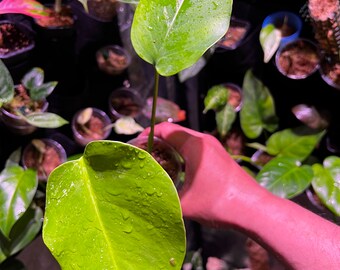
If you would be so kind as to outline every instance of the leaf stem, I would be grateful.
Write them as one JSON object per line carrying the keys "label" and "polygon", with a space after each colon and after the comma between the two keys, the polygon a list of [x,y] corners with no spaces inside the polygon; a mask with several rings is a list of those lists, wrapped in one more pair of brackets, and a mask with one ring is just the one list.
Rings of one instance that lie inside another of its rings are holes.
{"label": "leaf stem", "polygon": [[156,109],[157,101],[159,86],[159,74],[155,68],[154,79],[154,91],[153,96],[152,111],[151,118],[150,131],[148,139],[147,151],[150,153],[152,152],[154,137],[154,128],[156,120]]}

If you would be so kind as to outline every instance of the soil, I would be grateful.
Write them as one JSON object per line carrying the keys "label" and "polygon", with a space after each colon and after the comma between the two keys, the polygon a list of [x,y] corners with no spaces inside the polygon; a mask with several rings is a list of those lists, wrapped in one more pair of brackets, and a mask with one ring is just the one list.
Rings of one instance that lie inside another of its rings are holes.
{"label": "soil", "polygon": [[233,131],[228,132],[228,133],[223,144],[224,144],[228,152],[233,155],[243,155],[244,153],[245,138],[241,132],[233,130],[235,131]]}
{"label": "soil", "polygon": [[10,103],[3,104],[3,108],[9,112],[16,115],[19,110],[22,114],[26,115],[33,112],[37,112],[41,111],[42,107],[43,107],[44,101],[32,101],[30,97],[29,96],[27,91],[23,85],[17,85],[15,89],[15,93],[14,97]]}
{"label": "soil", "polygon": [[114,97],[111,99],[112,105],[112,106],[116,112],[122,115],[126,116],[135,117],[140,113],[141,109],[140,105],[135,102],[134,101],[132,97],[125,96],[123,97]]}
{"label": "soil", "polygon": [[1,23],[0,26],[0,55],[5,55],[9,53],[23,49],[33,44],[33,40],[32,40],[21,30],[13,24],[9,23]]}
{"label": "soil", "polygon": [[79,124],[76,124],[76,128],[81,135],[85,138],[90,138],[94,140],[99,140],[103,138],[104,136],[104,126],[105,128],[103,121],[98,117],[94,115],[92,115],[90,119],[84,126]]}
{"label": "soil", "polygon": [[322,66],[324,75],[329,79],[330,79],[334,86],[340,87],[340,63],[336,63],[332,65],[327,65],[325,64]]}
{"label": "soil", "polygon": [[283,74],[289,77],[296,78],[302,78],[306,77],[316,70],[316,68],[319,63],[319,58],[318,53],[315,48],[310,45],[302,40],[292,43],[288,44],[282,51],[278,58],[278,67]]}
{"label": "soil", "polygon": [[128,65],[128,60],[126,56],[115,51],[111,49],[108,49],[108,50],[101,52],[97,54],[97,61],[99,69],[111,75],[113,75],[120,74]]}
{"label": "soil", "polygon": [[[163,142],[158,140],[154,140],[154,143],[151,155],[153,156],[153,157],[162,167],[168,174],[175,184],[177,184],[178,180],[178,175],[181,170],[179,161],[172,148],[170,148],[167,144]],[[147,150],[147,139],[146,141],[142,141],[135,144],[134,145],[144,150]]]}
{"label": "soil", "polygon": [[29,168],[33,168],[37,170],[39,179],[47,178],[47,177],[52,171],[54,169],[58,166],[63,162],[60,157],[56,149],[52,146],[48,144],[46,144],[45,149],[45,153],[41,154],[34,146],[30,146],[30,150],[26,152],[24,157],[23,158],[25,166]]}
{"label": "soil", "polygon": [[118,1],[116,0],[88,0],[87,2],[89,14],[93,15],[93,16],[106,21],[110,21],[116,16],[117,12],[116,10],[118,5]]}
{"label": "soil", "polygon": [[222,40],[221,39],[220,45],[221,45],[228,48],[234,49],[244,37],[248,29],[246,27],[242,26],[234,25],[230,25],[230,26],[226,34]]}
{"label": "soil", "polygon": [[240,91],[232,86],[228,85],[227,86],[227,87],[229,90],[228,104],[232,106],[233,108],[237,109],[240,105],[242,101],[242,95]]}
{"label": "soil", "polygon": [[339,8],[339,1],[337,0],[322,0],[324,1],[316,0],[309,0],[308,2],[308,6],[311,17],[316,20],[325,21],[329,19],[333,19],[335,15]]}
{"label": "soil", "polygon": [[48,16],[37,19],[36,20],[37,24],[43,27],[69,27],[73,25],[74,23],[73,15],[70,7],[66,6],[63,6],[61,12],[57,13],[55,11],[53,8],[45,8],[45,10],[48,14]]}

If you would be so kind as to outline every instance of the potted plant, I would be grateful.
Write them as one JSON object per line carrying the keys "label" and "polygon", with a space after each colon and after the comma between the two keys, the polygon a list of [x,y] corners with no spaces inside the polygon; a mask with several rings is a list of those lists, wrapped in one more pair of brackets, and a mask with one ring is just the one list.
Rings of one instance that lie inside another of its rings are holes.
{"label": "potted plant", "polygon": [[[0,21],[0,59],[5,63],[7,67],[12,73],[12,75],[20,79],[22,75],[18,66],[23,69],[28,64],[28,60],[32,54],[35,44],[34,33],[26,24],[8,19]],[[10,14],[15,13],[24,14],[36,18],[46,16],[42,5],[38,2],[30,0],[13,0],[15,1],[7,0],[0,1],[0,14]],[[17,77],[16,73],[20,73]]]}
{"label": "potted plant", "polygon": [[96,56],[97,64],[100,70],[101,70],[109,75],[113,75],[113,76],[121,74],[126,69],[127,69],[131,62],[131,57],[127,51],[122,47],[117,45],[109,45],[101,48],[97,51]]}
{"label": "potted plant", "polygon": [[280,11],[269,15],[264,19],[260,33],[260,42],[262,49],[264,53],[264,62],[268,63],[279,47],[289,42],[293,41],[299,37],[302,27],[302,22],[301,18],[297,15],[291,12],[285,11]]}
{"label": "potted plant", "polygon": [[33,169],[27,169],[19,165],[20,161],[21,151],[17,150],[11,154],[6,163],[5,167],[0,174],[0,204],[1,210],[0,217],[0,236],[1,240],[0,251],[0,267],[3,269],[10,269],[15,266],[15,261],[9,260],[31,242],[41,230],[42,220],[43,216],[42,209],[35,204],[34,199],[38,185],[37,172]]}
{"label": "potted plant", "polygon": [[[148,269],[155,267],[174,269],[180,269],[184,258],[185,242],[183,223],[176,190],[171,180],[162,167],[145,151],[127,144],[107,141],[98,141],[87,144],[82,159],[66,163],[52,172],[47,185],[47,204],[43,234],[44,240],[61,265],[96,268],[111,267],[121,268]],[[155,65],[157,73],[169,76],[191,65],[211,46],[223,36],[227,29],[230,16],[231,4],[224,1],[187,3],[183,2],[179,5],[175,1],[166,4],[155,1],[141,0],[137,6],[131,34],[135,49],[142,58]],[[192,39],[186,40],[187,30],[180,27],[184,21],[190,24]],[[158,91],[158,75],[155,75],[155,92],[153,100],[156,105]],[[65,188],[66,194],[57,206],[54,201]],[[152,149],[153,130],[149,137],[148,150]],[[89,252],[89,246],[94,260],[84,260]],[[212,33],[209,29],[216,23],[221,26]],[[74,215],[63,215],[66,206]],[[173,54],[173,48],[181,49],[181,54]],[[74,252],[59,252],[70,248],[78,251]],[[69,183],[77,181],[77,189]],[[82,242],[79,248],[73,245],[78,242]],[[84,243],[92,243],[92,239],[96,239],[96,245]],[[81,234],[76,224],[82,226]],[[143,240],[143,252],[139,247]],[[157,236],[157,245],[153,236]],[[154,119],[155,107],[152,114]],[[64,220],[60,224],[57,220]],[[61,175],[64,180],[60,181]]]}
{"label": "potted plant", "polygon": [[125,87],[120,88],[116,89],[110,94],[109,101],[109,109],[112,120],[115,121],[120,118],[128,116],[126,117],[138,118],[143,110],[144,104],[142,99],[138,92],[131,88]]}
{"label": "potted plant", "polygon": [[59,143],[50,139],[45,138],[41,139],[34,139],[24,148],[22,158],[22,163],[25,168],[32,168],[37,171],[38,179],[41,181],[46,181],[49,175],[56,167],[65,162],[67,158],[65,150]]}
{"label": "potted plant", "polygon": [[338,27],[339,25],[339,5],[338,1],[328,1],[326,6],[321,3],[321,2],[313,0],[309,0],[305,7],[305,17],[311,24],[313,28],[315,38],[317,41],[321,50],[322,56],[320,67],[320,72],[325,82],[335,88],[339,89],[340,80],[339,77],[339,47],[340,45],[337,37],[339,33]]}
{"label": "potted plant", "polygon": [[44,83],[44,72],[39,68],[34,68],[25,74],[20,85],[14,86],[13,81],[7,69],[4,64],[0,61],[0,67],[3,78],[1,87],[0,98],[0,106],[1,118],[4,124],[12,131],[22,135],[29,134],[35,131],[37,127],[46,128],[56,128],[68,123],[67,121],[59,116],[53,113],[46,112],[48,105],[46,98],[54,89],[58,82],[52,82]]}
{"label": "potted plant", "polygon": [[291,79],[303,79],[309,76],[315,72],[319,67],[319,59],[320,59],[317,46],[312,42],[306,39],[297,39],[297,40],[287,43],[280,48],[277,53],[275,59],[276,65],[279,72]]}
{"label": "potted plant", "polygon": [[107,139],[110,134],[111,130],[110,126],[111,122],[109,118],[105,112],[101,110],[96,108],[88,107],[77,112],[74,116],[72,120],[72,128],[73,136],[76,142],[82,146],[86,146],[90,141],[97,140],[102,140]]}

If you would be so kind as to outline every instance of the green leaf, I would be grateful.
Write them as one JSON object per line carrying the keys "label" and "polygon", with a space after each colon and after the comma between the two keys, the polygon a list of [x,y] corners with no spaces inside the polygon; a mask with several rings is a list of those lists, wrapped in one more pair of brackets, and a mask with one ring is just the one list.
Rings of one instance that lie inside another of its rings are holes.
{"label": "green leaf", "polygon": [[43,84],[44,78],[44,73],[43,69],[39,68],[34,68],[25,74],[21,81],[22,85],[27,89],[30,90]]}
{"label": "green leaf", "polygon": [[43,214],[42,210],[38,207],[29,207],[22,217],[15,223],[10,233],[10,240],[11,238],[9,249],[10,255],[13,255],[21,250],[26,246],[32,241],[34,240],[37,235],[40,231],[42,224]]}
{"label": "green leaf", "polygon": [[15,166],[19,165],[21,158],[21,148],[18,148],[18,149],[11,153],[11,154],[7,160],[5,166],[5,168],[12,167],[10,166]]}
{"label": "green leaf", "polygon": [[7,257],[3,252],[1,249],[1,246],[0,248],[0,264],[4,261],[5,261]]}
{"label": "green leaf", "polygon": [[7,68],[1,60],[0,61],[0,75],[1,73],[0,80],[0,106],[1,108],[2,104],[10,102],[13,98],[14,94],[14,84],[11,76]]}
{"label": "green leaf", "polygon": [[303,126],[292,129],[286,129],[275,133],[271,135],[266,144],[267,148],[267,152],[272,155],[283,156],[295,158],[301,161],[305,160],[312,152],[315,148],[325,133],[324,131],[320,132],[315,132],[307,127]]}
{"label": "green leaf", "polygon": [[184,258],[185,248],[185,235],[178,195],[172,181],[160,165],[145,151],[124,143],[109,141],[96,141],[88,144],[83,157],[78,160],[65,163],[52,172],[47,183],[47,194],[46,209],[43,230],[43,239],[63,269],[142,269],[180,269]]}
{"label": "green leaf", "polygon": [[227,103],[229,95],[229,91],[228,90],[225,86],[221,85],[218,85],[211,87],[208,91],[206,96],[204,100],[204,103],[205,107],[203,113],[205,113],[210,110],[219,110],[224,107]]}
{"label": "green leaf", "polygon": [[256,177],[256,179],[259,183],[259,184],[267,189],[277,196],[289,199],[292,198],[301,193],[309,186],[312,180],[313,176],[313,171],[311,167],[307,165],[300,166],[299,161],[293,158],[283,157],[277,157],[268,162],[260,171]]}
{"label": "green leaf", "polygon": [[235,110],[231,105],[227,104],[226,104],[223,109],[223,110],[216,112],[216,118],[217,128],[218,132],[221,136],[222,137],[226,136],[231,127],[234,122],[236,118],[236,114]]}
{"label": "green leaf", "polygon": [[21,166],[11,166],[3,170],[0,175],[0,229],[4,235],[4,236],[8,238],[11,230],[16,221],[23,215],[28,207],[32,201],[37,188],[38,183],[37,176],[35,171],[31,169],[24,170]]}
{"label": "green leaf", "polygon": [[57,128],[62,126],[69,123],[69,122],[56,114],[47,112],[35,112],[37,113],[32,113],[25,116],[22,116],[28,123],[34,126],[41,128]]}
{"label": "green leaf", "polygon": [[140,0],[135,12],[131,32],[131,38],[134,49],[141,58],[147,62],[155,66],[158,73],[164,76],[168,76],[173,75],[194,64],[204,53],[204,52],[221,39],[228,29],[230,20],[232,5],[232,0],[217,0],[213,1],[201,0],[192,1],[188,0]]}
{"label": "green leaf", "polygon": [[278,119],[275,112],[275,106],[273,98],[268,88],[259,80],[254,76],[251,70],[247,70],[243,83],[243,104],[242,108],[240,112],[240,117],[241,127],[243,131],[248,138],[253,139],[259,137],[264,129],[270,132],[274,132],[278,126]]}
{"label": "green leaf", "polygon": [[45,83],[39,86],[30,89],[29,94],[32,100],[37,101],[43,100],[51,94],[55,88],[57,86],[58,82],[54,81],[46,83]]}
{"label": "green leaf", "polygon": [[322,166],[319,164],[313,164],[314,177],[312,183],[313,188],[317,195],[325,206],[336,215],[340,217],[340,180],[339,176],[340,168],[340,157],[330,156],[325,159]]}
{"label": "green leaf", "polygon": [[268,63],[279,47],[280,46],[281,38],[281,31],[276,28],[273,24],[269,24],[260,30],[260,42],[262,49],[264,53],[264,63]]}

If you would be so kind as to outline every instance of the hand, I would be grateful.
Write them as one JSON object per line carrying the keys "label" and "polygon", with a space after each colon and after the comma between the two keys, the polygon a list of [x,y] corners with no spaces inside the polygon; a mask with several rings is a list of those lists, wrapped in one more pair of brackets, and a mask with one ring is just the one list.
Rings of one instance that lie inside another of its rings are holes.
{"label": "hand", "polygon": [[[185,181],[183,186],[179,192],[183,214],[185,217],[197,220],[212,225],[217,225],[218,221],[217,217],[222,210],[225,210],[225,206],[221,207],[219,202],[224,200],[233,189],[233,187],[236,183],[241,182],[244,177],[249,177],[243,170],[229,155],[218,140],[212,136],[188,129],[175,124],[165,122],[155,126],[155,131],[154,135],[164,140],[175,148],[185,160]],[[146,129],[140,136],[148,135],[150,129]]]}

